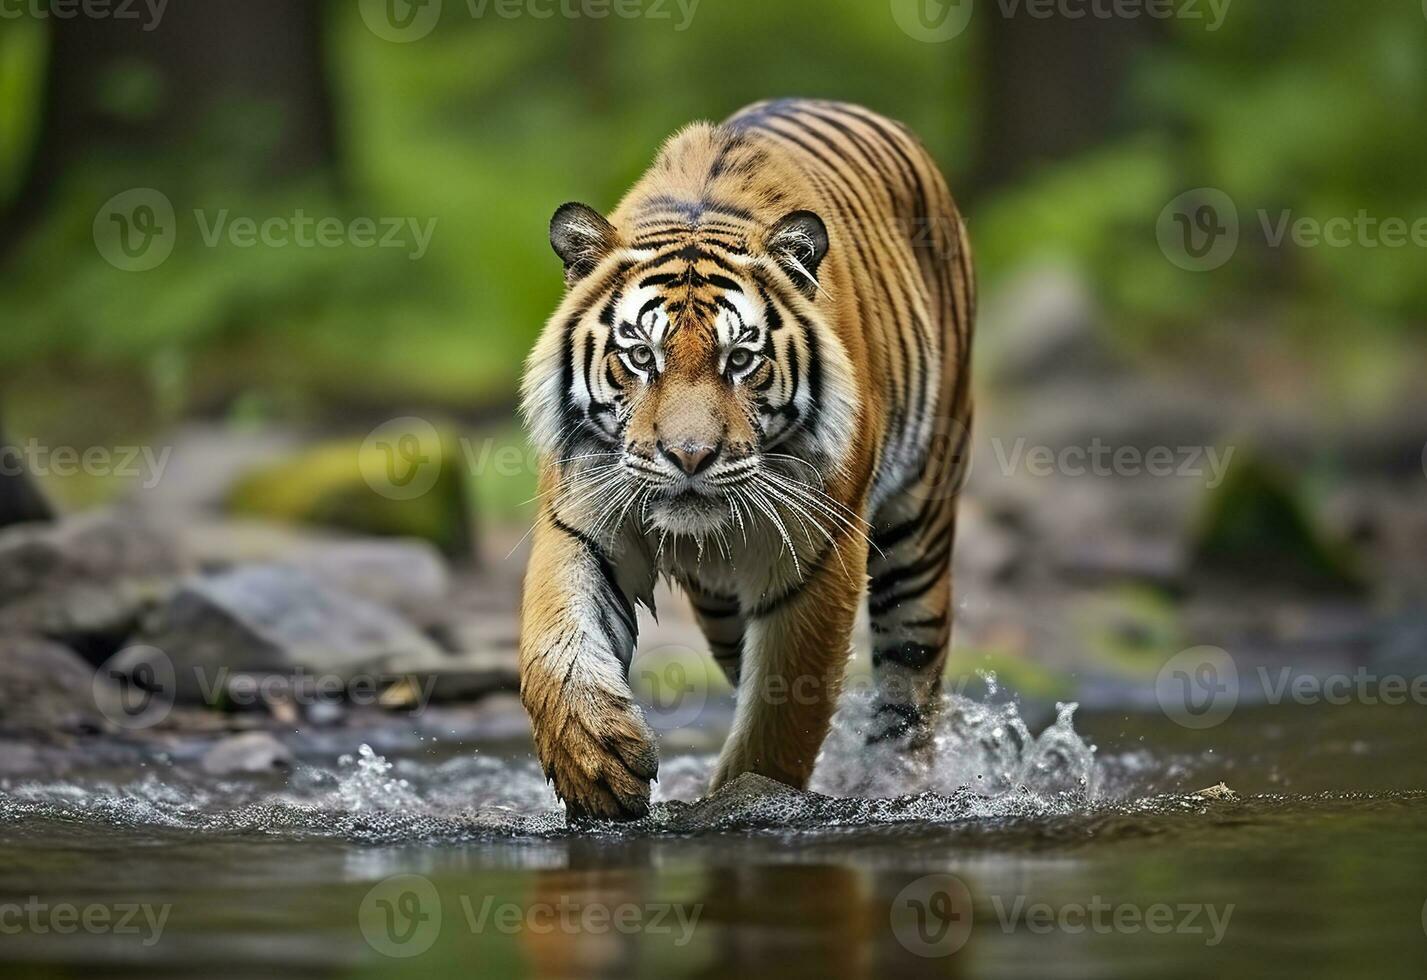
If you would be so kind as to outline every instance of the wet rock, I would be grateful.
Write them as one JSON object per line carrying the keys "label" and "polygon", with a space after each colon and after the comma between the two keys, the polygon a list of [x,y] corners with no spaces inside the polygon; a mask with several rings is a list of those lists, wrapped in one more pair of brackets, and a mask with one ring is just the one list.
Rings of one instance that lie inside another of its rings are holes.
{"label": "wet rock", "polygon": [[0,426],[0,500],[0,527],[23,523],[51,520],[54,516],[53,509],[27,472],[21,455],[14,447]]}
{"label": "wet rock", "polygon": [[120,580],[150,580],[176,576],[190,569],[172,537],[139,518],[115,512],[96,512],[70,517],[57,524],[24,524],[0,531],[0,607],[43,592],[63,591],[79,583],[110,583]]}
{"label": "wet rock", "polygon": [[445,562],[437,549],[427,542],[418,540],[364,540],[310,544],[293,552],[284,562],[353,595],[402,610],[421,610],[441,602],[448,594],[450,581]]}
{"label": "wet rock", "polygon": [[105,721],[96,704],[94,694],[95,672],[85,661],[68,648],[41,638],[0,633],[0,732],[91,732],[106,728]]}
{"label": "wet rock", "polygon": [[44,636],[71,648],[92,664],[100,664],[110,656],[138,626],[144,614],[155,607],[171,589],[171,582],[119,580],[111,583],[78,582],[69,587],[33,594],[0,609],[0,630]]}
{"label": "wet rock", "polygon": [[515,661],[510,657],[470,654],[452,658],[435,670],[412,670],[398,683],[383,693],[381,704],[395,708],[420,708],[430,704],[475,702],[498,693],[517,693],[519,689],[519,676]]}
{"label": "wet rock", "polygon": [[274,736],[265,732],[248,732],[223,739],[205,753],[201,761],[201,768],[210,775],[224,776],[247,773],[260,773],[292,768],[294,761],[293,753]]}
{"label": "wet rock", "polygon": [[206,569],[223,570],[249,563],[279,563],[304,571],[324,583],[356,596],[406,612],[425,613],[448,598],[452,582],[445,560],[432,544],[420,539],[347,538],[261,520],[224,520],[197,522],[181,531],[186,550]]}
{"label": "wet rock", "polygon": [[708,796],[690,805],[679,813],[680,822],[702,827],[724,827],[751,826],[778,823],[781,814],[803,813],[811,801],[825,798],[754,773],[744,773]]}
{"label": "wet rock", "polygon": [[428,629],[429,634],[445,649],[461,655],[485,658],[493,663],[500,661],[514,663],[518,644],[518,622],[516,611],[519,607],[519,598],[515,597],[506,611],[495,613],[473,613],[458,611],[445,611]]}
{"label": "wet rock", "polygon": [[252,565],[211,577],[186,579],[170,600],[150,617],[138,638],[141,655],[165,657],[171,662],[179,701],[205,701],[234,673],[310,674],[342,681],[442,666],[445,658],[439,649],[408,622],[384,608],[323,584],[307,573],[279,565]]}

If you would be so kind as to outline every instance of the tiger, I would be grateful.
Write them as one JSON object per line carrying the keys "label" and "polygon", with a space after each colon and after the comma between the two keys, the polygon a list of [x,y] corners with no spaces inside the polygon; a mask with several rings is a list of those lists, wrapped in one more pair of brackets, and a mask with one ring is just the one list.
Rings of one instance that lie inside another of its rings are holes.
{"label": "tiger", "polygon": [[731,727],[711,775],[711,791],[747,772],[806,788],[841,692],[865,593],[872,639],[871,724],[863,737],[919,759],[929,752],[952,625],[951,559],[972,419],[969,372],[977,287],[965,223],[935,162],[911,129],[855,104],[786,98],[752,104],[721,123],[695,122],[668,138],[650,168],[608,217],[582,203],[563,204],[552,217],[549,242],[564,267],[565,293],[528,356],[521,384],[521,409],[539,460],[538,499],[521,607],[519,685],[541,767],[571,819],[636,819],[647,814],[659,766],[654,735],[628,684],[641,604],[654,613],[654,587],[661,579],[687,596],[710,653],[737,693]]}

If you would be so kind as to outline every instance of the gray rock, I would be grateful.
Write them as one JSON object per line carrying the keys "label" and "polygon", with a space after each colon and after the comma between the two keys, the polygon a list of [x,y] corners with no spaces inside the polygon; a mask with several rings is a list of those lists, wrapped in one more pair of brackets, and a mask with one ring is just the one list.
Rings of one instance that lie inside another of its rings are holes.
{"label": "gray rock", "polygon": [[326,583],[365,599],[402,610],[419,611],[443,602],[449,592],[450,581],[445,560],[433,544],[415,539],[370,539],[349,541],[314,542],[293,552],[283,562],[308,573]]}
{"label": "gray rock", "polygon": [[270,772],[276,769],[290,769],[294,763],[294,756],[290,749],[271,734],[264,732],[249,732],[226,738],[217,743],[204,754],[201,761],[201,768],[210,775],[224,776],[237,774]]}
{"label": "gray rock", "polygon": [[305,572],[278,565],[254,565],[213,576],[189,578],[147,621],[136,642],[157,649],[173,663],[178,701],[201,702],[236,672],[291,675],[302,672],[346,682],[358,677],[385,676],[441,666],[445,659],[439,648],[406,621],[389,610],[323,584]]}
{"label": "gray rock", "polygon": [[189,567],[172,538],[141,519],[115,512],[93,512],[68,518],[57,524],[24,524],[0,531],[0,607],[43,592],[65,590],[80,582],[109,583],[122,579],[159,579],[181,574]]}
{"label": "gray rock", "polygon": [[136,629],[145,612],[155,607],[171,588],[168,582],[121,579],[113,582],[77,582],[67,587],[39,591],[0,608],[0,630],[44,636],[82,652],[96,654],[96,661],[115,648]]}
{"label": "gray rock", "polygon": [[753,773],[744,773],[708,796],[684,807],[677,808],[677,821],[681,826],[733,828],[782,825],[809,818],[819,801],[828,799]]}
{"label": "gray rock", "polygon": [[1100,314],[1084,281],[1066,268],[1052,266],[1040,266],[1023,271],[986,306],[981,351],[989,376],[1013,386],[1038,384],[1052,378],[1100,377],[1117,369],[1117,360],[1105,347],[1099,335]]}
{"label": "gray rock", "polygon": [[279,563],[305,571],[324,583],[366,599],[404,611],[423,612],[445,601],[450,591],[450,577],[445,560],[433,545],[418,539],[386,538],[348,538],[270,521],[227,519],[195,522],[182,530],[183,545],[202,567],[216,571],[250,563]]}
{"label": "gray rock", "polygon": [[44,639],[10,634],[0,634],[0,732],[63,732],[96,731],[107,727],[94,698],[95,671],[69,648]]}
{"label": "gray rock", "polygon": [[286,457],[302,444],[298,435],[265,427],[260,429],[192,421],[167,434],[165,442],[170,451],[163,477],[133,496],[133,504],[163,519],[172,519],[177,513],[187,520],[203,512],[218,512],[235,482],[252,468]]}

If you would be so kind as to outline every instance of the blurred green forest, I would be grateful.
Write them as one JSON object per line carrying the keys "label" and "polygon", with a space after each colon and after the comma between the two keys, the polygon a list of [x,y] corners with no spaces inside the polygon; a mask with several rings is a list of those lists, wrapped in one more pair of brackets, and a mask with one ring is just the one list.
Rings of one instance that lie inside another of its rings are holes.
{"label": "blurred green forest", "polygon": [[[903,33],[885,1],[702,0],[685,31],[672,19],[473,17],[464,3],[447,2],[436,30],[414,43],[393,43],[369,29],[356,3],[281,1],[312,12],[322,84],[316,107],[235,84],[179,125],[164,125],[185,82],[118,44],[88,65],[65,98],[84,107],[86,131],[36,177],[36,152],[45,141],[47,84],[67,21],[30,16],[0,20],[0,323],[0,375],[22,421],[60,406],[83,384],[90,414],[108,393],[111,425],[145,424],[202,412],[240,418],[297,417],[359,405],[438,404],[469,412],[508,413],[522,358],[562,290],[559,268],[547,245],[547,217],[570,198],[610,209],[669,134],[694,118],[720,118],[758,98],[796,94],[858,101],[908,123],[926,140],[965,202],[988,296],[1030,264],[1052,261],[1075,269],[1104,306],[1107,331],[1126,346],[1173,348],[1219,324],[1246,324],[1329,356],[1372,337],[1390,346],[1420,336],[1427,305],[1421,248],[1272,249],[1250,233],[1235,260],[1209,274],[1182,271],[1157,248],[1156,218],[1178,193],[1207,185],[1226,191],[1252,226],[1257,212],[1427,218],[1427,18],[1416,0],[1238,0],[1216,32],[1191,19],[1068,26],[1003,16],[986,0],[962,37],[930,44]],[[258,218],[293,214],[437,219],[431,248],[418,262],[401,249],[206,246],[192,210]],[[159,189],[174,202],[180,230],[172,257],[146,273],[116,270],[94,247],[94,215],[111,196],[134,187]],[[279,8],[256,1],[224,16],[260,18]],[[188,30],[173,6],[156,33]],[[324,139],[293,143],[318,118]]]}

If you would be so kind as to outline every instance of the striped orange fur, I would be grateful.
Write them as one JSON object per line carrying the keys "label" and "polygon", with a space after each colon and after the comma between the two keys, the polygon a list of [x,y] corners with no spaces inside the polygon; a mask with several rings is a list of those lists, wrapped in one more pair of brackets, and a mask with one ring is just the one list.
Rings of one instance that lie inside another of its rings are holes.
{"label": "striped orange fur", "polygon": [[936,164],[909,130],[856,105],[790,99],[753,105],[720,125],[693,124],[669,140],[648,172],[608,217],[580,204],[558,210],[550,237],[566,268],[567,294],[528,358],[522,404],[542,461],[541,498],[525,592],[521,644],[522,691],[542,764],[570,813],[622,818],[644,813],[658,765],[652,735],[631,695],[626,676],[636,639],[635,604],[650,604],[655,579],[662,573],[687,592],[716,661],[739,687],[735,721],[713,778],[716,785],[748,770],[804,786],[828,727],[851,648],[852,621],[865,595],[871,616],[878,725],[868,736],[925,752],[952,624],[950,560],[961,469],[971,422],[969,371],[975,300],[972,258],[963,222]]}

